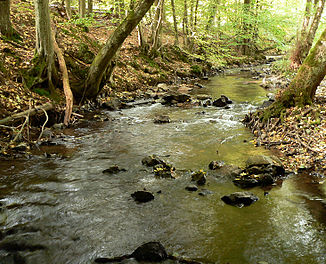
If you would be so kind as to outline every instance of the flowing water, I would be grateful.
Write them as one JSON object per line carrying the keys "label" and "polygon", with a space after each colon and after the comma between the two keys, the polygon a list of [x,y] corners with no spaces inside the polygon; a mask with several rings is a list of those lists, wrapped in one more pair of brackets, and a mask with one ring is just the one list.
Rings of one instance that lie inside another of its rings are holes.
{"label": "flowing water", "polygon": [[[224,195],[240,190],[228,180],[209,177],[205,188],[214,193],[203,197],[185,190],[190,181],[188,170],[206,169],[211,160],[222,160],[230,164],[243,165],[248,156],[254,154],[269,154],[267,150],[256,148],[250,143],[251,134],[240,122],[245,113],[256,108],[266,97],[266,92],[241,72],[212,78],[203,88],[194,93],[211,94],[214,98],[224,94],[234,101],[230,109],[196,107],[189,109],[167,107],[157,104],[129,109],[117,112],[102,112],[110,119],[104,122],[88,121],[82,127],[69,132],[62,140],[63,146],[50,147],[46,151],[61,154],[48,158],[41,156],[22,161],[0,162],[0,196],[3,209],[0,213],[0,263],[92,263],[96,257],[114,257],[130,253],[141,244],[151,241],[160,241],[169,252],[207,263],[227,263],[234,264],[266,262],[270,263],[326,263],[326,209],[324,205],[326,193],[326,184],[312,184],[308,175],[293,175],[280,186],[273,188],[266,197],[262,189],[257,188],[250,190],[261,199],[250,207],[238,208],[224,204],[220,198]],[[152,171],[141,164],[142,158],[152,154],[160,155],[182,172],[177,180],[154,178]],[[136,204],[129,194],[145,188],[155,194],[155,200],[145,204]],[[153,124],[153,118],[159,114],[168,114],[173,121],[168,124]],[[101,172],[115,164],[128,170],[117,174],[108,175]]]}

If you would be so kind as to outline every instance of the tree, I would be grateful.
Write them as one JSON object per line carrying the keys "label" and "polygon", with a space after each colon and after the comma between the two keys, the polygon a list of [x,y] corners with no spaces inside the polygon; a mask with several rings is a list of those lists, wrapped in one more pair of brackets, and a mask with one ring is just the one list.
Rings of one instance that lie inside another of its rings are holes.
{"label": "tree", "polygon": [[176,16],[175,5],[174,0],[171,0],[172,13],[173,17],[174,32],[175,36],[175,40],[174,45],[178,46],[179,45],[178,32],[177,21]]}
{"label": "tree", "polygon": [[84,18],[86,13],[86,0],[79,0],[79,16],[80,18]]}
{"label": "tree", "polygon": [[68,19],[71,19],[72,14],[71,7],[71,0],[65,0],[65,6],[66,12]]}
{"label": "tree", "polygon": [[313,5],[312,0],[307,0],[306,4],[305,13],[301,30],[301,32],[297,39],[296,44],[291,56],[291,67],[295,69],[299,67],[308,54],[310,49],[312,46],[314,38],[320,22],[321,16],[323,12],[325,4],[325,0],[315,0]]}
{"label": "tree", "polygon": [[134,10],[131,10],[128,15],[111,35],[104,46],[99,52],[93,61],[89,69],[86,79],[82,84],[76,85],[72,88],[73,92],[76,97],[80,99],[91,98],[95,98],[101,90],[104,85],[106,80],[109,80],[110,76],[112,73],[112,68],[115,65],[112,65],[112,61],[118,51],[122,45],[124,41],[139,23],[143,17],[152,5],[155,0],[142,0],[135,6]]}
{"label": "tree", "polygon": [[13,30],[12,25],[10,19],[10,0],[0,0],[0,30],[1,34],[7,37],[12,37],[14,33],[14,28]]}
{"label": "tree", "polygon": [[89,17],[93,12],[93,0],[89,0],[87,1],[88,5],[87,3],[88,12]]}
{"label": "tree", "polygon": [[52,93],[54,90],[54,83],[56,76],[56,69],[54,63],[54,53],[51,28],[50,21],[49,0],[34,0],[35,4],[35,11],[36,19],[35,17],[36,25],[36,51],[34,71],[37,76],[30,85],[30,89],[45,82],[47,82],[49,88]]}
{"label": "tree", "polygon": [[319,86],[321,82],[324,78],[326,73],[326,28],[317,42],[314,47],[310,50],[309,54],[300,67],[296,76],[292,81],[289,86],[272,106],[264,113],[267,118],[276,116],[277,117],[281,115],[285,108],[296,106],[300,107],[311,104],[316,92],[317,87]]}

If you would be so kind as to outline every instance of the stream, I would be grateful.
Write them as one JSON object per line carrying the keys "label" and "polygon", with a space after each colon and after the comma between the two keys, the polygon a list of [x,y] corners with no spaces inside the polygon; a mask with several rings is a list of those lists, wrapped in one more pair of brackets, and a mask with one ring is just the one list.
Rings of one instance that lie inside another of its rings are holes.
{"label": "stream", "polygon": [[[33,156],[28,160],[0,161],[0,200],[2,209],[0,213],[0,263],[56,264],[71,263],[92,263],[96,257],[113,257],[129,254],[142,244],[151,241],[160,241],[169,253],[206,263],[241,264],[261,263],[278,264],[283,263],[326,264],[326,184],[312,183],[311,176],[306,174],[292,175],[280,185],[270,190],[266,197],[261,187],[249,190],[259,197],[259,201],[249,207],[239,208],[224,204],[220,198],[224,195],[241,190],[228,180],[208,176],[208,183],[202,187],[213,192],[203,197],[196,192],[189,192],[184,189],[190,182],[190,170],[207,169],[211,160],[222,160],[229,164],[242,166],[250,155],[271,153],[267,150],[253,146],[251,133],[242,125],[241,120],[247,112],[252,111],[266,99],[266,91],[253,81],[249,73],[236,71],[230,74],[213,77],[205,83],[205,87],[192,92],[198,94],[208,94],[215,98],[223,94],[229,97],[233,102],[229,109],[210,107],[196,107],[188,109],[155,104],[112,112],[100,112],[109,120],[102,122],[90,119],[77,129],[67,129],[61,145],[44,148],[51,157]],[[142,166],[141,159],[152,154],[159,155],[176,167],[180,175],[177,179],[156,179],[150,169]],[[144,204],[138,204],[130,197],[131,193],[145,188],[155,194],[155,200]],[[152,119],[161,114],[170,116],[172,122],[167,124],[154,124]],[[115,174],[103,174],[102,171],[116,164],[128,171]]]}

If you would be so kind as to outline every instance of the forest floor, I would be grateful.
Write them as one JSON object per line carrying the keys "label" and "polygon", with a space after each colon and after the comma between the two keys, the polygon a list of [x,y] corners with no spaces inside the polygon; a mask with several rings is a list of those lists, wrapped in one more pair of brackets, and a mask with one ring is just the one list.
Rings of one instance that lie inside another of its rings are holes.
{"label": "forest floor", "polygon": [[[114,94],[125,97],[136,98],[149,88],[163,82],[172,84],[178,79],[184,80],[202,76],[208,73],[210,69],[204,62],[200,62],[182,50],[173,46],[173,35],[165,31],[163,47],[163,55],[153,59],[141,53],[138,44],[137,32],[135,30],[127,39],[121,49],[111,84],[104,87],[102,101],[109,100]],[[253,132],[257,137],[256,144],[279,149],[285,165],[288,170],[295,171],[299,169],[312,168],[326,171],[326,89],[324,85],[318,91],[315,104],[304,109],[289,108],[283,121],[272,124],[265,130]],[[11,18],[14,27],[23,39],[19,42],[0,39],[0,120],[6,117],[52,101],[46,96],[46,91],[41,89],[33,91],[26,89],[24,83],[24,75],[30,69],[34,55],[35,39],[34,11],[32,2],[12,0]],[[87,20],[81,23],[77,21],[69,22],[63,18],[60,8],[52,7],[52,17],[56,30],[56,39],[65,57],[69,73],[82,78],[94,57],[114,29],[111,18],[101,15],[85,28]],[[14,126],[0,125],[0,147],[3,155],[12,146],[17,146],[11,141],[16,137],[23,125],[21,119],[21,123]],[[62,88],[59,84],[57,91],[60,96],[56,100],[57,110],[62,112],[64,108],[64,99]],[[200,72],[194,72],[193,64],[199,66]]]}

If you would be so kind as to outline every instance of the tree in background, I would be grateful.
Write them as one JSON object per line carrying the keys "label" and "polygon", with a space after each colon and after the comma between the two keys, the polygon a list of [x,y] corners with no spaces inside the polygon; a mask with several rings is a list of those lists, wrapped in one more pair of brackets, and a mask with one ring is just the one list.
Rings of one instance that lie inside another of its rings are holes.
{"label": "tree in background", "polygon": [[297,38],[296,44],[291,56],[291,67],[295,69],[299,67],[307,56],[312,46],[315,36],[317,30],[320,22],[321,16],[323,12],[325,4],[325,0],[314,0],[314,2],[311,0],[307,0],[306,5],[304,17],[302,26],[301,31]]}
{"label": "tree in background", "polygon": [[80,18],[84,18],[86,14],[86,0],[79,0],[79,6],[78,4],[79,10],[79,16]]}
{"label": "tree in background", "polygon": [[10,0],[0,0],[0,30],[1,34],[9,38],[10,38],[16,33],[13,28],[10,19]]}
{"label": "tree in background", "polygon": [[71,0],[65,0],[65,5],[66,13],[69,21],[70,18],[71,20],[72,15],[71,6]]}
{"label": "tree in background", "polygon": [[54,84],[56,77],[56,70],[54,62],[54,51],[53,46],[51,25],[50,18],[49,4],[49,0],[34,0],[35,6],[36,37],[36,47],[35,66],[32,75],[37,76],[37,78],[32,78],[32,83],[28,84],[30,88],[41,85],[42,86],[47,86],[51,92],[54,92]]}

